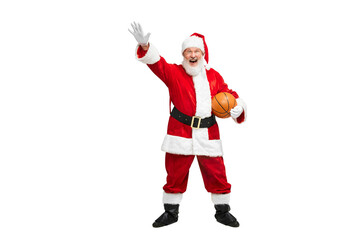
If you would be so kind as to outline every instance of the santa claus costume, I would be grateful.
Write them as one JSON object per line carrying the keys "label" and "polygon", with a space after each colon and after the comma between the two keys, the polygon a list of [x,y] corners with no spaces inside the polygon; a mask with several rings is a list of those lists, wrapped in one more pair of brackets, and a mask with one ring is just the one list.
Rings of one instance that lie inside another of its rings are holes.
{"label": "santa claus costume", "polygon": [[[164,58],[160,56],[154,44],[147,43],[148,49],[144,50],[139,44],[136,49],[136,59],[146,64],[155,75],[168,87],[171,101],[174,107],[169,118],[167,133],[164,139],[161,149],[166,152],[165,163],[167,174],[166,183],[163,188],[163,200],[165,211],[154,223],[153,227],[161,227],[176,222],[178,218],[178,210],[183,194],[186,190],[189,170],[195,156],[197,157],[206,190],[211,193],[211,197],[216,209],[215,217],[219,222],[229,226],[236,227],[240,226],[236,218],[229,213],[230,190],[231,186],[227,181],[223,157],[222,144],[220,138],[218,125],[212,112],[211,100],[218,92],[228,92],[236,98],[238,106],[242,108],[242,114],[233,120],[239,124],[245,121],[247,112],[245,103],[241,100],[236,92],[231,90],[218,72],[208,66],[209,55],[204,36],[196,33],[184,40],[182,47],[182,53],[189,48],[199,48],[204,54],[205,66],[201,66],[200,72],[196,75],[189,75],[182,65],[167,63]],[[133,25],[134,32],[136,31]]]}

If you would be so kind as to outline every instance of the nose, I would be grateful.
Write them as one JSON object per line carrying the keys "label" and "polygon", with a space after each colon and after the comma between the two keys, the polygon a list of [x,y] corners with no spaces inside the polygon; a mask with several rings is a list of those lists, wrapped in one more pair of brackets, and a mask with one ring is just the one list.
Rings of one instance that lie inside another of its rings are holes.
{"label": "nose", "polygon": [[189,55],[193,58],[196,56],[195,53],[196,52],[191,52],[191,55]]}

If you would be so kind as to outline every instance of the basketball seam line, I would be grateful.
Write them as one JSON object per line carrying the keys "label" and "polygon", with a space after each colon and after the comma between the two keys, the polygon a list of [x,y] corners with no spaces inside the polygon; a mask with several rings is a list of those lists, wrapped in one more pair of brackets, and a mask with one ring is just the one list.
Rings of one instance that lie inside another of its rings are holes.
{"label": "basketball seam line", "polygon": [[[217,99],[216,95],[215,98],[215,99],[219,105],[225,112],[226,113],[228,114],[226,116],[230,115],[228,111],[226,111]],[[226,96],[227,102],[228,100],[226,95],[224,92],[224,95]],[[229,103],[228,104],[229,106]]]}
{"label": "basketball seam line", "polygon": [[[230,108],[229,100],[225,92],[224,93],[224,94],[226,98],[228,105],[228,111]],[[229,116],[231,114],[227,111],[225,111],[228,113]]]}

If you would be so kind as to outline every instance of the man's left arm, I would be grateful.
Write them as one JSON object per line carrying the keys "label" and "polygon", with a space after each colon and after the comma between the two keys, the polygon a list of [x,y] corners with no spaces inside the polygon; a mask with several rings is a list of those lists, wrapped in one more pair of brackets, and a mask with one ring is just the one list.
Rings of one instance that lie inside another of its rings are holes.
{"label": "man's left arm", "polygon": [[215,71],[216,73],[216,77],[218,81],[219,85],[219,92],[227,92],[233,95],[235,98],[237,102],[237,106],[234,107],[230,112],[231,116],[235,122],[239,124],[244,122],[246,120],[247,114],[247,108],[246,104],[239,96],[236,92],[231,89],[229,89],[227,84],[225,83],[223,78],[222,77],[219,73]]}

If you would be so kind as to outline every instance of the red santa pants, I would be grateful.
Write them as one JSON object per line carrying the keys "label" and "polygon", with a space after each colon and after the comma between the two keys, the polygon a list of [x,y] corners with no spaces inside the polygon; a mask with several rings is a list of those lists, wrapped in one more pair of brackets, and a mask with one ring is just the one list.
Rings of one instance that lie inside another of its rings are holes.
{"label": "red santa pants", "polygon": [[[195,155],[177,155],[166,152],[165,163],[167,174],[167,182],[163,188],[166,193],[183,193],[186,191],[190,167],[194,159]],[[220,194],[230,193],[231,185],[227,181],[224,163],[222,157],[197,156],[198,161],[201,172],[206,190],[211,193]]]}

